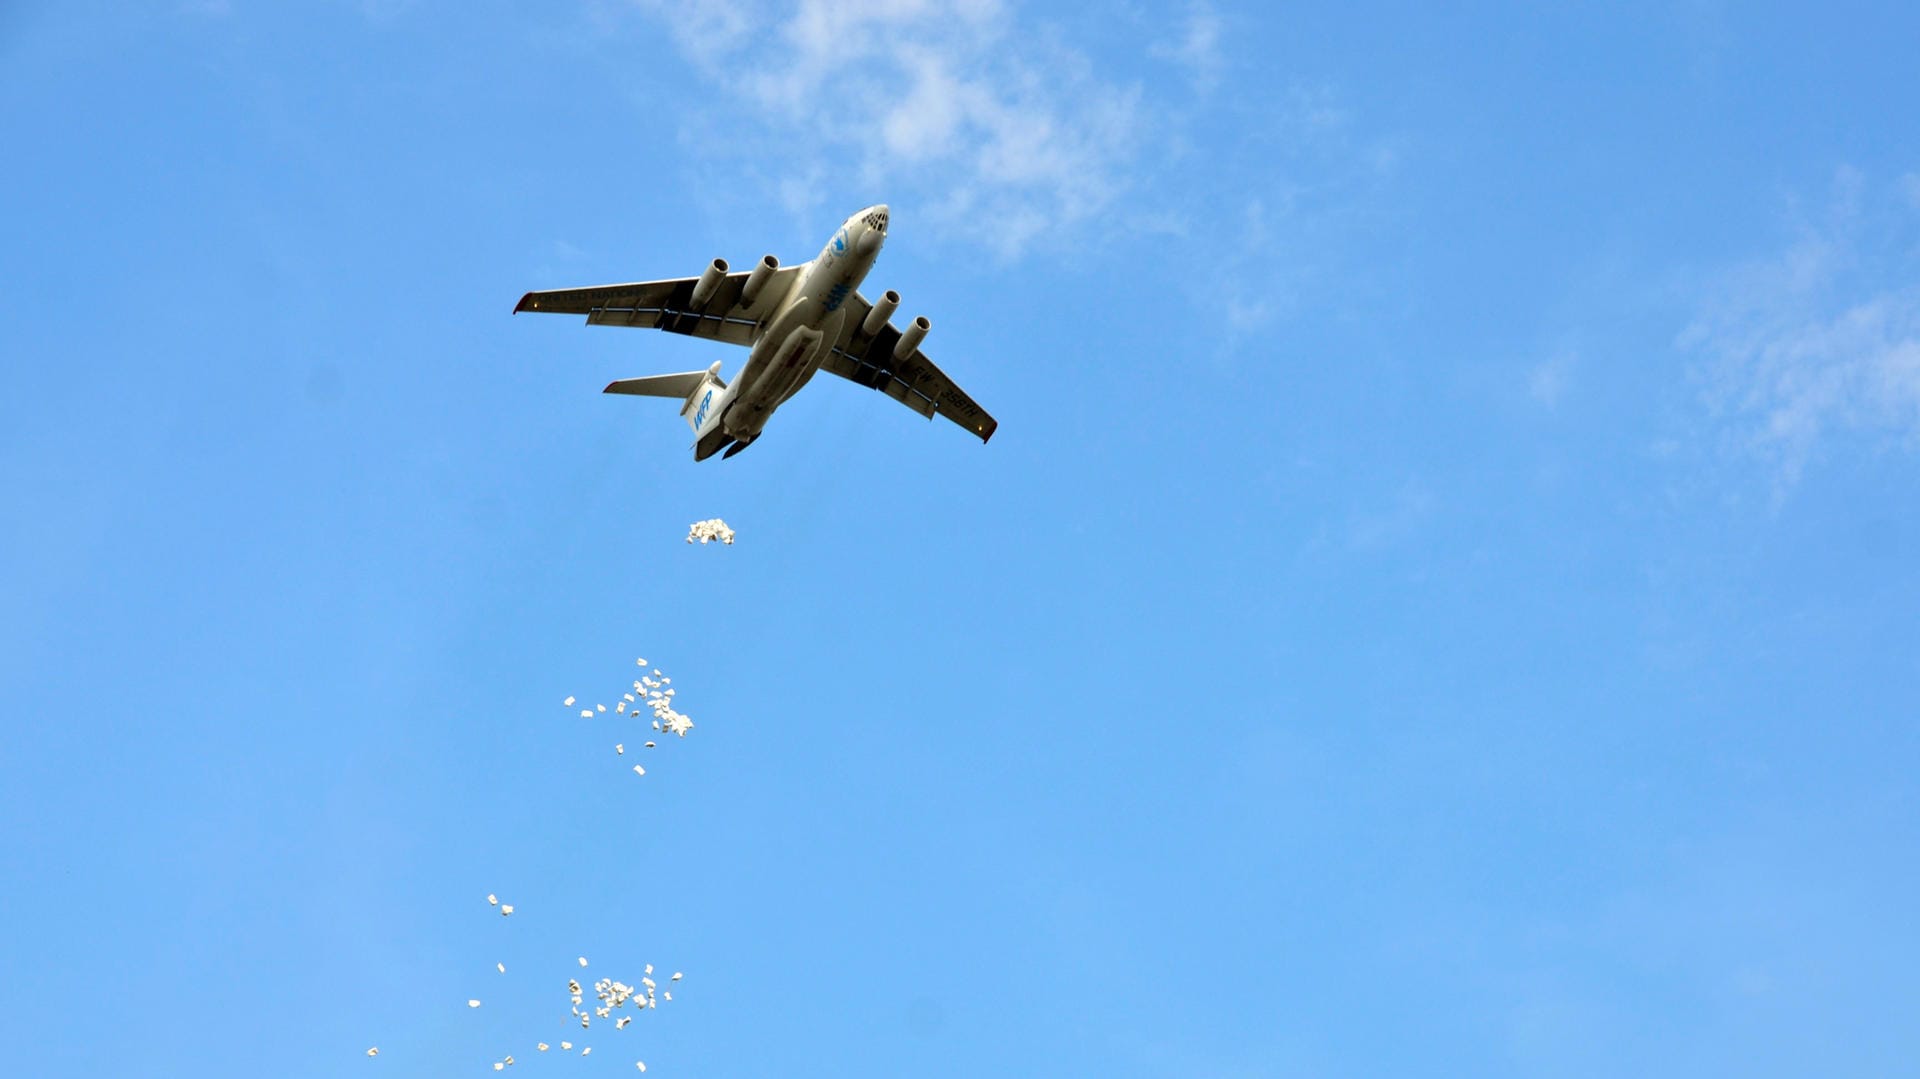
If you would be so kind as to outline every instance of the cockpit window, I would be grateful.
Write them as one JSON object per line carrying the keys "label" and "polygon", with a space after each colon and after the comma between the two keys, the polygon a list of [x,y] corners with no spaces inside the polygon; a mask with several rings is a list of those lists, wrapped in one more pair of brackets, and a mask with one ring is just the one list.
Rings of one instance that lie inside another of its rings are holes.
{"label": "cockpit window", "polygon": [[886,231],[888,223],[888,214],[883,211],[875,211],[865,215],[864,222],[870,227],[882,232]]}

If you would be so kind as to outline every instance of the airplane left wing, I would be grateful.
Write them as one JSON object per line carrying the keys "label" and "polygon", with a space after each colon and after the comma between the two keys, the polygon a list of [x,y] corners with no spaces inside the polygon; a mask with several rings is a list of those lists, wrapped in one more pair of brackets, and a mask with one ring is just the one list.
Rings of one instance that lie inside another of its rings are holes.
{"label": "airplane left wing", "polygon": [[878,390],[930,419],[936,412],[987,442],[998,427],[995,421],[917,348],[905,360],[896,359],[893,352],[902,335],[890,322],[869,338],[861,327],[873,304],[857,292],[845,302],[846,316],[841,334],[821,363],[822,369],[856,383]]}
{"label": "airplane left wing", "polygon": [[740,303],[748,272],[726,274],[702,308],[693,310],[692,297],[698,278],[688,278],[525,293],[514,309],[516,314],[523,311],[586,315],[588,324],[650,328],[750,347],[756,325],[777,300],[784,296],[800,266],[777,268],[750,306]]}

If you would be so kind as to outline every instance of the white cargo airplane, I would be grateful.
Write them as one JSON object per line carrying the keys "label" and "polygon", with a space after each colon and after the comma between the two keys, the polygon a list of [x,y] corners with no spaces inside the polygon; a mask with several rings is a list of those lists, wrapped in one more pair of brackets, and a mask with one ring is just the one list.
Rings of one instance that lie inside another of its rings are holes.
{"label": "white cargo airplane", "polygon": [[681,412],[694,432],[696,462],[724,449],[728,458],[756,440],[773,412],[821,369],[879,390],[930,419],[937,412],[986,441],[998,424],[918,350],[931,324],[922,316],[900,331],[889,322],[901,299],[892,289],[872,303],[856,291],[876,259],[886,236],[889,208],[882,203],[848,217],[813,261],[784,268],[773,255],[765,255],[750,273],[729,273],[726,261],[716,258],[701,277],[526,293],[514,310],[587,315],[587,324],[655,328],[750,347],[746,365],[731,384],[719,379],[720,361],[706,370],[614,381],[603,392],[685,399]]}

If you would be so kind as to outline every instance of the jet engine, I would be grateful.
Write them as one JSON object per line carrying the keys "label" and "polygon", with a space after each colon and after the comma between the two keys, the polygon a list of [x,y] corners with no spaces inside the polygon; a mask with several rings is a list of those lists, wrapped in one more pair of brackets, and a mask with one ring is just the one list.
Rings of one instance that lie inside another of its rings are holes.
{"label": "jet engine", "polygon": [[870,338],[878,334],[881,329],[885,327],[900,303],[901,297],[896,291],[889,289],[872,306],[861,326],[861,333]]}
{"label": "jet engine", "polygon": [[893,350],[895,360],[903,362],[912,356],[930,329],[930,321],[924,316],[919,316],[903,331]]}
{"label": "jet engine", "polygon": [[728,264],[724,259],[716,258],[697,280],[690,298],[690,307],[695,310],[702,310],[728,272]]}
{"label": "jet engine", "polygon": [[777,258],[772,253],[764,256],[749,274],[744,284],[740,302],[742,307],[751,307],[779,264]]}

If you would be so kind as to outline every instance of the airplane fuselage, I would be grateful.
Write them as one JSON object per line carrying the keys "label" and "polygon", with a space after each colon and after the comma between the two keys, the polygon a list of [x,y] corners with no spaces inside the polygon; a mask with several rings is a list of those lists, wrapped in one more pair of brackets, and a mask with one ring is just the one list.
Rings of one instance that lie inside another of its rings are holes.
{"label": "airplane fuselage", "polygon": [[773,304],[757,329],[745,366],[727,387],[699,406],[706,417],[696,425],[697,457],[710,454],[729,442],[736,443],[733,453],[757,437],[774,411],[809,381],[844,328],[845,301],[855,293],[873,265],[885,240],[889,208],[878,204],[852,215],[839,227],[820,252],[794,279],[786,295]]}

